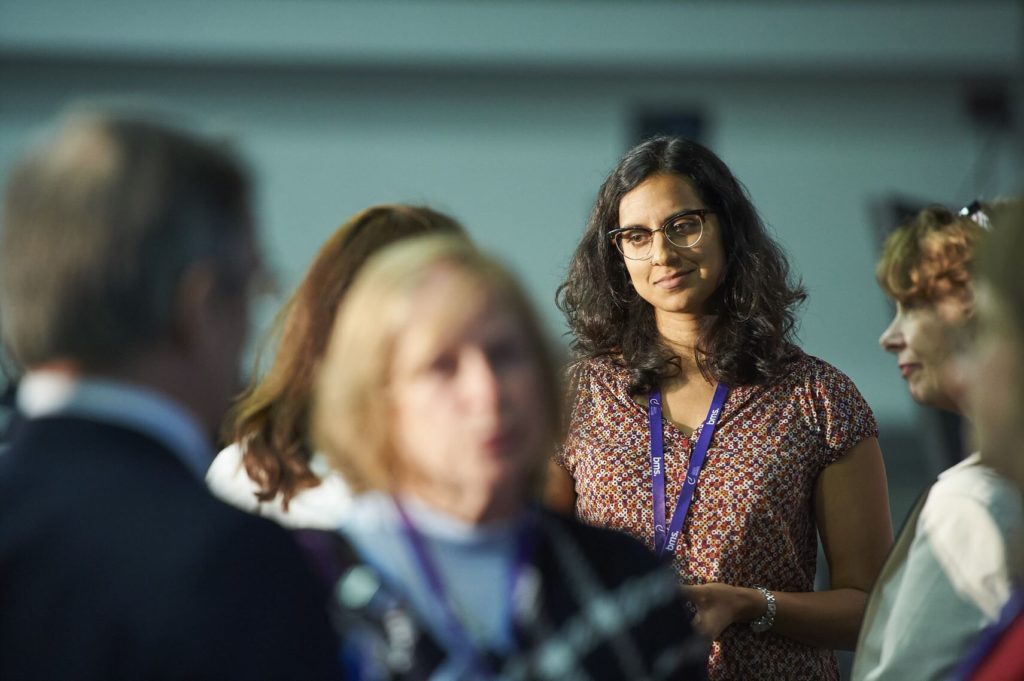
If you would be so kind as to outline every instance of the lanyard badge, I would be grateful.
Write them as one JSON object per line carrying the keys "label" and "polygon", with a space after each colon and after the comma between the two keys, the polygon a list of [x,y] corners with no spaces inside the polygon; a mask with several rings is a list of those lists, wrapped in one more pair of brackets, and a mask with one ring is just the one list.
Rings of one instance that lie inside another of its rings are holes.
{"label": "lanyard badge", "polygon": [[713,399],[697,442],[692,453],[685,480],[670,525],[666,528],[666,492],[661,390],[654,390],[649,397],[648,413],[651,441],[651,452],[652,494],[653,498],[655,551],[659,556],[675,551],[710,444],[730,388],[722,383],[718,383]]}

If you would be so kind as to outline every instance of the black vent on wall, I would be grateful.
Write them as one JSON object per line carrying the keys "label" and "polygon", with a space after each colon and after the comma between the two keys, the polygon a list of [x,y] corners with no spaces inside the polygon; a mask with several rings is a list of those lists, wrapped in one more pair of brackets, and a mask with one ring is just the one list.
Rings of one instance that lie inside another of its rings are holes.
{"label": "black vent on wall", "polygon": [[651,137],[663,135],[681,136],[698,142],[705,143],[704,137],[706,130],[704,115],[691,110],[683,111],[672,111],[651,109],[640,111],[634,115],[631,127],[632,131],[631,146]]}

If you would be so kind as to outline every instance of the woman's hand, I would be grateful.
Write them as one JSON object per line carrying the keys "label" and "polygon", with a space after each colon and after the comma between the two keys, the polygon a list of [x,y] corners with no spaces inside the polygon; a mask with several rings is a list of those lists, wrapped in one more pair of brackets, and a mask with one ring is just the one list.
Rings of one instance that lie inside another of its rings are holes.
{"label": "woman's hand", "polygon": [[719,583],[708,584],[682,587],[684,596],[691,601],[697,610],[693,623],[696,629],[703,635],[715,641],[729,625],[738,622],[748,622],[761,616],[767,609],[767,603],[763,594],[758,590]]}
{"label": "woman's hand", "polygon": [[[856,643],[868,595],[893,541],[882,456],[875,438],[868,438],[852,448],[835,463],[827,467],[819,477],[815,493],[815,518],[830,567],[831,589],[818,592],[775,591],[776,615],[771,631],[815,647],[852,650]],[[703,634],[715,640],[730,624],[748,622],[762,616],[768,607],[763,594],[755,589],[713,583],[704,585],[683,587],[684,594],[698,608],[694,626]]]}

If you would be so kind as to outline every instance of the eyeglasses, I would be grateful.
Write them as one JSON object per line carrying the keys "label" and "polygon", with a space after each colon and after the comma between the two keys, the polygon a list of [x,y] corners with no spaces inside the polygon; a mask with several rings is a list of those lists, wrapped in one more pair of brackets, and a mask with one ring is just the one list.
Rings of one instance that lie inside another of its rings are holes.
{"label": "eyeglasses", "polygon": [[634,260],[645,260],[651,258],[654,234],[660,231],[671,244],[679,248],[693,248],[700,242],[703,234],[704,216],[715,211],[703,208],[684,211],[672,216],[660,227],[653,230],[641,227],[625,227],[609,230],[608,236],[622,255],[626,258]]}

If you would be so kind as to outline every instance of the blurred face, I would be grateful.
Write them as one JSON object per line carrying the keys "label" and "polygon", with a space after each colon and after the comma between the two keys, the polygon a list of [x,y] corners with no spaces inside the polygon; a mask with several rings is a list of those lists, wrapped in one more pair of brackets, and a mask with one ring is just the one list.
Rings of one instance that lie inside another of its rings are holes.
{"label": "blurred face", "polygon": [[[650,259],[643,260],[623,258],[635,289],[642,298],[654,307],[657,313],[680,313],[701,314],[707,311],[708,301],[718,287],[724,274],[725,256],[718,217],[710,212],[703,220],[703,234],[695,246],[687,248],[677,247],[667,240],[662,232],[654,233]],[[653,175],[623,196],[619,206],[619,226],[657,229],[682,211],[707,208],[689,181],[676,174],[663,173]]]}
{"label": "blurred face", "polygon": [[467,312],[460,308],[466,297],[450,286],[451,274],[443,274],[423,290],[411,319],[396,341],[390,390],[400,483],[415,492],[426,489],[451,495],[482,494],[486,496],[512,495],[519,503],[525,497],[529,476],[544,455],[547,417],[544,412],[538,365],[518,318],[499,299],[482,299]]}
{"label": "blurred face", "polygon": [[954,398],[956,392],[948,382],[953,326],[964,321],[966,314],[962,301],[947,295],[935,303],[897,303],[895,316],[880,338],[880,344],[887,351],[895,355],[900,373],[907,382],[912,397],[919,403],[931,407],[959,413],[961,409]]}
{"label": "blurred face", "polygon": [[1024,488],[1024,398],[1024,345],[1000,302],[988,291],[981,287],[977,297],[978,335],[965,372],[967,378],[968,408],[974,422],[983,460]]}

